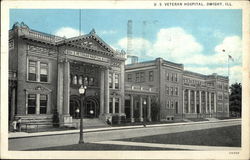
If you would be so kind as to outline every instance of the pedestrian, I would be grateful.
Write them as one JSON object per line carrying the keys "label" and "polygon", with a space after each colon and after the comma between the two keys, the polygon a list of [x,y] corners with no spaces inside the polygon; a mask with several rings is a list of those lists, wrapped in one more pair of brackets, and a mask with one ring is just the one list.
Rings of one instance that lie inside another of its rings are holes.
{"label": "pedestrian", "polygon": [[14,133],[15,132],[17,131],[17,122],[15,118],[12,123]]}
{"label": "pedestrian", "polygon": [[21,131],[21,117],[19,117],[17,121],[17,128],[20,133]]}

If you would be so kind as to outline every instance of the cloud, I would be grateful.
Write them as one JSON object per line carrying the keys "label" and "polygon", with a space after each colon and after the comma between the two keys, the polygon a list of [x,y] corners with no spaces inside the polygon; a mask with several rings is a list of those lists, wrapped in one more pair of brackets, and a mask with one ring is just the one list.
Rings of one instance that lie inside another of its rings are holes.
{"label": "cloud", "polygon": [[116,34],[118,32],[115,30],[102,30],[104,31],[100,31],[101,36],[102,35],[109,34]]}
{"label": "cloud", "polygon": [[[132,39],[132,53],[137,56],[145,56],[145,53],[152,49],[152,45],[149,41],[142,38],[136,38],[136,37]],[[127,47],[127,38],[123,38],[118,41],[118,45],[119,47],[124,49],[125,51]]]}
{"label": "cloud", "polygon": [[[215,52],[219,55],[225,54],[227,57],[227,53],[233,57],[234,61],[239,62],[241,62],[242,58],[242,41],[240,37],[238,36],[228,36],[230,37],[225,37],[222,43],[216,46],[215,48]],[[222,51],[225,50],[225,52]]]}
{"label": "cloud", "polygon": [[[61,27],[63,28],[59,28],[56,32],[55,30],[55,35],[57,36],[69,38],[79,36],[79,30],[69,27]],[[83,33],[81,32],[81,34],[85,34]]]}
{"label": "cloud", "polygon": [[175,27],[171,28],[167,28],[161,29],[160,30],[157,34],[157,39],[155,43],[153,45],[153,51],[147,53],[151,56],[154,57],[161,57],[170,60],[182,60],[190,56],[190,54],[196,54],[200,53],[204,50],[203,49],[202,45],[198,43],[194,37],[190,34],[189,34],[183,29],[179,27]]}
{"label": "cloud", "polygon": [[[241,81],[241,74],[242,54],[242,39],[238,36],[230,36],[222,38],[221,43],[215,46],[213,53],[204,53],[203,46],[198,42],[194,36],[188,33],[180,27],[174,27],[170,28],[163,28],[158,31],[155,42],[151,42],[145,39],[137,37],[132,39],[133,54],[140,58],[144,58],[149,55],[150,59],[160,57],[166,60],[184,64],[184,66],[193,66],[191,67],[185,67],[185,69],[203,74],[207,74],[218,73],[216,74],[227,76],[228,70],[228,54],[234,58],[234,62],[230,62],[230,79],[230,83],[232,82]],[[123,38],[118,41],[117,45],[119,48],[126,49],[127,47],[127,38]],[[214,31],[214,37],[222,37],[224,34],[219,31]],[[225,52],[222,51],[225,50]]]}

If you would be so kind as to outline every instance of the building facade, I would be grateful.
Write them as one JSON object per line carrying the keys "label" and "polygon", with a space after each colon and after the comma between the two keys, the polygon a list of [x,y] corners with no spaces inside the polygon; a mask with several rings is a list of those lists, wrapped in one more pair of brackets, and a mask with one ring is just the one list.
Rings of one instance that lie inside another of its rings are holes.
{"label": "building facade", "polygon": [[92,30],[89,34],[67,39],[33,30],[23,23],[15,23],[9,33],[9,119],[10,121],[17,117],[31,121],[38,118],[43,119],[50,119],[55,111],[59,113],[60,122],[65,123],[70,123],[75,119],[79,118],[79,111],[81,100],[78,90],[81,85],[87,86],[87,91],[84,100],[84,118],[98,118],[104,121],[115,115],[124,116],[131,122],[147,120],[169,120],[186,117],[193,117],[198,115],[221,116],[228,116],[228,78],[217,75],[216,74],[207,76],[183,70],[183,65],[166,61],[160,58],[148,62],[138,63],[131,65],[125,65],[126,56],[124,51],[116,51],[107,44]]}
{"label": "building facade", "polygon": [[[190,118],[198,118],[221,117],[229,117],[229,104],[228,81],[227,77],[220,76],[216,74],[208,75],[204,75],[184,70],[183,64],[179,64],[167,61],[161,58],[157,58],[156,60],[150,61],[127,65],[126,64],[125,71],[125,82],[126,86],[129,82],[132,86],[147,87],[156,94],[155,102],[158,109],[158,119],[162,121],[169,121],[177,119]],[[127,92],[124,93],[127,95]]]}

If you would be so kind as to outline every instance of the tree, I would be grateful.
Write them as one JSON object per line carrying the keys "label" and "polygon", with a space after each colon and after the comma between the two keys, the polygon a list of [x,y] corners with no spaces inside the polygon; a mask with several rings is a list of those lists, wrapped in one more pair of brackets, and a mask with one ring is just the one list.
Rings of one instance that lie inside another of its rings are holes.
{"label": "tree", "polygon": [[237,82],[233,84],[230,87],[229,105],[229,109],[231,114],[231,116],[235,116],[240,117],[241,115],[241,111],[242,105],[241,101],[242,93],[242,87],[241,83],[237,83]]}

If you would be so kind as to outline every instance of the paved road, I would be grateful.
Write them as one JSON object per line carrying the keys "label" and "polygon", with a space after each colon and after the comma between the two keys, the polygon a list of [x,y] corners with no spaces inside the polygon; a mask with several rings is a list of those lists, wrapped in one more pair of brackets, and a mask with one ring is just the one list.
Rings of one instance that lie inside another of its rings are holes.
{"label": "paved road", "polygon": [[[127,129],[119,130],[112,130],[108,131],[92,132],[84,133],[84,138],[85,142],[97,142],[110,140],[128,138],[146,136],[151,135],[155,135],[172,133],[188,131],[205,129],[222,127],[229,126],[240,125],[242,121],[236,120],[235,121],[231,121],[221,122],[221,121],[210,123],[188,124],[185,125],[171,126],[152,127],[142,128]],[[79,135],[78,133],[76,134],[55,135],[49,136],[33,137],[25,138],[9,139],[9,150],[24,150],[40,148],[66,145],[77,144],[79,139]]]}

